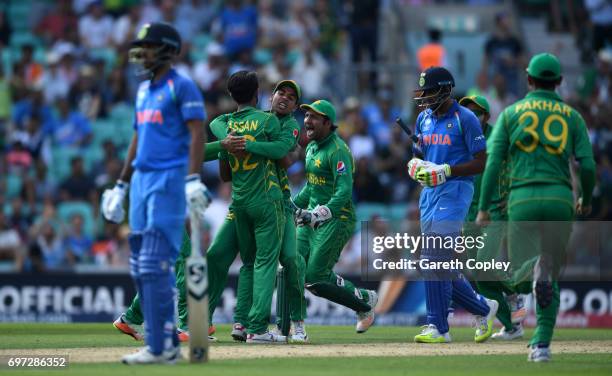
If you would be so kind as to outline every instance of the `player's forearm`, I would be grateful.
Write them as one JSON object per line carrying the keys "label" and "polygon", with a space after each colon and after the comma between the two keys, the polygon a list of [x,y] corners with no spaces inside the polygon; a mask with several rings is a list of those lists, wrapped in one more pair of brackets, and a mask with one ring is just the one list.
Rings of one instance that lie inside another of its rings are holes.
{"label": "player's forearm", "polygon": [[309,202],[310,196],[310,187],[307,183],[298,194],[293,198],[293,201],[297,207],[304,209],[307,208]]}
{"label": "player's forearm", "polygon": [[189,165],[188,174],[200,174],[202,165],[205,147],[206,137],[202,123],[198,121],[190,125],[191,133],[191,140],[189,152]]}
{"label": "player's forearm", "polygon": [[481,185],[479,205],[478,208],[482,211],[488,211],[489,209],[499,173],[501,168],[501,160],[494,158],[490,157],[487,162],[484,174],[483,175]]}
{"label": "player's forearm", "polygon": [[247,140],[245,148],[247,152],[248,152],[260,155],[270,159],[277,160],[282,158],[286,156],[291,149],[292,145],[283,139],[278,140],[274,141],[256,142]]}
{"label": "player's forearm", "polygon": [[136,132],[132,138],[122,170],[120,175],[119,180],[126,182],[130,182],[133,171],[132,163],[135,158],[136,154],[138,139]]}
{"label": "player's forearm", "polygon": [[345,207],[352,198],[352,179],[338,179],[336,183],[336,189],[334,193],[326,205],[330,209],[332,213],[333,217],[339,217],[341,209]]}
{"label": "player's forearm", "polygon": [[595,185],[596,175],[596,167],[595,163],[593,159],[590,159],[587,161],[584,160],[580,161],[580,177],[582,192],[582,201],[583,205],[587,206],[591,205],[592,195],[593,190]]}
{"label": "player's forearm", "polygon": [[483,172],[485,168],[486,162],[486,155],[485,151],[481,151],[474,155],[474,159],[468,162],[453,166],[451,166],[451,176],[471,176],[479,174]]}
{"label": "player's forearm", "polygon": [[218,155],[222,150],[221,144],[220,141],[216,141],[207,143],[206,144],[204,152],[204,161],[211,161],[216,160],[218,159]]}

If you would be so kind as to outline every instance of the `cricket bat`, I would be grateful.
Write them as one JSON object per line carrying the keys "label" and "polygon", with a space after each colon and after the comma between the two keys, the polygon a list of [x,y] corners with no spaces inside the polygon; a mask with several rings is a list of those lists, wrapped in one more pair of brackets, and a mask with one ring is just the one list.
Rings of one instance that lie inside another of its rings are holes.
{"label": "cricket bat", "polygon": [[208,286],[207,263],[201,248],[201,220],[198,214],[190,212],[191,239],[191,255],[187,258],[185,271],[188,295],[188,312],[189,342],[189,359],[191,363],[198,363],[207,362],[209,349],[208,334],[209,319],[208,314]]}

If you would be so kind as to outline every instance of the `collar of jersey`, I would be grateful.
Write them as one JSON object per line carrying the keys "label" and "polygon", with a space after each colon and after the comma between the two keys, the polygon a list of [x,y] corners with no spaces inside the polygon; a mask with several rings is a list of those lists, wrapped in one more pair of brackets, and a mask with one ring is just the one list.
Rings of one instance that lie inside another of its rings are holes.
{"label": "collar of jersey", "polygon": [[446,113],[440,116],[437,116],[433,113],[431,109],[427,109],[427,114],[435,119],[442,119],[448,117],[453,116],[455,112],[459,110],[459,105],[457,101],[453,99],[453,103],[452,105]]}
{"label": "collar of jersey", "polygon": [[324,145],[330,141],[335,135],[335,131],[332,131],[327,137],[320,141],[314,143],[318,146],[319,147],[320,147]]}
{"label": "collar of jersey", "polygon": [[158,80],[154,82],[150,80],[149,86],[150,90],[155,88],[160,87],[166,84],[166,82],[170,76],[174,74],[174,73],[175,72],[173,68],[170,69],[169,69],[167,73],[164,75]]}
{"label": "collar of jersey", "polygon": [[256,108],[251,106],[247,106],[238,111],[236,111],[231,115],[235,115],[245,113],[249,111],[257,110],[256,109]]}
{"label": "collar of jersey", "polygon": [[526,95],[526,98],[543,97],[557,100],[562,101],[562,99],[555,91],[538,89],[540,90],[534,90],[530,92]]}

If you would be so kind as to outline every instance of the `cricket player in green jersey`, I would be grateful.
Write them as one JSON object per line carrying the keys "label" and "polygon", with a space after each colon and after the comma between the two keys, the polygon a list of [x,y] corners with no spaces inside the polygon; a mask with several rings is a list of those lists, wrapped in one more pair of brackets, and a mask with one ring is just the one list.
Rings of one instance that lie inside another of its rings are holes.
{"label": "cricket player in green jersey", "polygon": [[[286,220],[279,262],[284,267],[287,278],[287,297],[289,301],[290,313],[293,329],[292,342],[306,342],[308,338],[305,329],[304,321],[306,308],[303,300],[305,267],[303,257],[297,253],[295,227],[290,199],[290,194],[286,169],[290,163],[286,157],[276,162],[277,172],[283,194],[283,201]],[[236,230],[234,223],[234,214],[230,212],[207,253],[209,268],[209,302],[210,316],[211,318],[226,285],[228,270],[238,251]],[[283,80],[276,85],[271,98],[271,112],[276,115],[280,122],[282,139],[290,143],[291,150],[296,147],[300,132],[300,127],[292,114],[297,107],[301,91],[296,82],[291,80]],[[237,302],[234,314],[234,323],[231,335],[236,340],[245,341],[247,337],[245,325],[252,301],[252,291],[246,283],[248,277],[243,277],[248,270],[242,266],[237,291]],[[227,119],[225,115],[214,120],[211,124],[211,128],[217,137],[223,138]],[[229,141],[230,145],[219,147],[231,149],[235,146],[237,151],[245,150],[246,143],[244,138],[240,139],[235,136],[229,136],[221,142]]]}
{"label": "cricket player in green jersey", "polygon": [[247,343],[277,343],[286,342],[286,338],[268,330],[272,299],[285,222],[282,194],[275,161],[284,157],[291,149],[291,142],[283,139],[279,121],[273,114],[256,109],[258,89],[258,78],[255,72],[239,71],[230,76],[227,86],[229,93],[238,106],[237,111],[230,114],[227,120],[227,129],[229,134],[238,136],[234,143],[238,147],[244,144],[244,149],[232,152],[222,151],[219,156],[221,178],[232,183],[232,206],[240,254],[245,268],[242,278],[252,292],[252,300],[246,325],[247,331]]}
{"label": "cricket player in green jersey", "polygon": [[[521,323],[527,313],[523,303],[523,296],[514,292],[506,274],[502,270],[495,273],[477,271],[475,276],[478,292],[487,298],[496,300],[499,304],[496,316],[504,327],[499,331],[491,336],[495,339],[511,340],[523,337],[523,329]],[[507,170],[507,164],[504,160],[501,168],[493,194],[490,213],[492,221],[487,228],[484,247],[480,249],[474,249],[468,256],[479,261],[503,261],[503,251],[506,245],[507,197],[509,192]],[[493,128],[488,122],[490,118],[490,105],[484,96],[476,95],[462,98],[459,103],[473,112],[480,121],[484,136],[489,141]],[[470,235],[475,237],[482,235],[481,228],[475,224],[478,208],[482,178],[482,174],[475,176],[474,187],[474,193],[463,232],[463,236]]]}
{"label": "cricket player in green jersey", "polygon": [[[500,115],[492,132],[488,159],[483,179],[477,222],[485,225],[491,219],[490,210],[498,175],[504,160],[510,160],[508,214],[509,223],[508,236],[509,257],[513,268],[513,282],[517,292],[528,293],[533,289],[537,304],[536,308],[537,326],[530,343],[531,350],[527,360],[538,362],[551,360],[550,346],[560,302],[558,279],[571,229],[571,222],[576,214],[588,214],[591,209],[592,192],[595,181],[595,163],[584,120],[576,110],[564,103],[555,90],[562,80],[560,63],[553,54],[543,53],[532,57],[527,69],[527,78],[532,91],[523,99],[506,108]],[[572,155],[580,165],[581,195],[574,204],[569,166]]]}
{"label": "cricket player in green jersey", "polygon": [[356,221],[352,199],[354,164],[352,155],[347,145],[336,133],[336,113],[332,104],[325,100],[318,100],[309,105],[304,104],[299,107],[306,111],[304,126],[309,143],[306,149],[305,167],[307,182],[305,186],[293,200],[298,209],[294,212],[298,226],[297,232],[298,250],[306,261],[306,288],[315,295],[345,306],[357,312],[359,319],[355,329],[359,334],[367,331],[374,321],[374,311],[378,298],[375,291],[357,288],[349,281],[334,273],[333,268],[340,256],[341,252],[353,233]]}

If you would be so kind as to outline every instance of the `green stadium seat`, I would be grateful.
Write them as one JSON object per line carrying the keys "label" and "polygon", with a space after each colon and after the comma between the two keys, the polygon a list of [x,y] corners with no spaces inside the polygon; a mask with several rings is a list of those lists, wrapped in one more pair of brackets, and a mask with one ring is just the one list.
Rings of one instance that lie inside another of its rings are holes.
{"label": "green stadium seat", "polygon": [[357,221],[361,222],[362,221],[369,221],[373,215],[378,215],[385,219],[388,219],[388,210],[389,212],[388,206],[383,204],[367,203],[363,203],[356,206],[356,211]]}
{"label": "green stadium seat", "polygon": [[80,150],[75,148],[59,147],[52,147],[52,163],[49,167],[50,176],[53,181],[58,184],[62,182],[70,173],[70,163],[72,158],[80,154]]}
{"label": "green stadium seat", "polygon": [[19,196],[23,187],[23,182],[20,176],[16,174],[10,173],[6,175],[6,197],[9,199]]}
{"label": "green stadium seat", "polygon": [[69,225],[71,217],[75,214],[79,214],[83,217],[84,221],[84,230],[87,235],[92,236],[94,235],[94,211],[92,207],[89,203],[82,201],[74,201],[72,202],[63,202],[59,204],[57,208],[59,217],[63,223],[67,226]]}
{"label": "green stadium seat", "polygon": [[99,147],[106,139],[110,139],[117,142],[116,137],[117,139],[115,123],[113,120],[108,120],[98,119],[92,124],[93,138],[93,143],[92,147]]}

